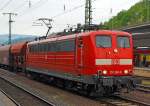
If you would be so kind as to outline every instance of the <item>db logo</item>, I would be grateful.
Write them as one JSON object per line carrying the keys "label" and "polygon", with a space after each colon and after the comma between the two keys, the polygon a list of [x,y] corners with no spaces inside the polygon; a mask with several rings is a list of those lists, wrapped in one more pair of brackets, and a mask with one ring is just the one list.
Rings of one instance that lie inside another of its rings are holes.
{"label": "db logo", "polygon": [[119,65],[120,61],[119,63],[119,59],[112,59],[112,64],[115,65]]}

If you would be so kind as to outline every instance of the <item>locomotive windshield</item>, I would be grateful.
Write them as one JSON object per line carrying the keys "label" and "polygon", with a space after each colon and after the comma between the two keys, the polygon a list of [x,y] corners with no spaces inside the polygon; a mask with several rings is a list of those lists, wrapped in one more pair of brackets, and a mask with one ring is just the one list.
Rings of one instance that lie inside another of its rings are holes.
{"label": "locomotive windshield", "polygon": [[96,46],[99,47],[103,47],[103,48],[107,47],[111,47],[112,43],[111,40],[111,36],[103,35],[99,35],[101,36],[96,36]]}
{"label": "locomotive windshield", "polygon": [[129,38],[130,37],[123,36],[119,36],[118,38],[117,36],[117,41],[118,47],[123,48],[129,48],[130,47]]}

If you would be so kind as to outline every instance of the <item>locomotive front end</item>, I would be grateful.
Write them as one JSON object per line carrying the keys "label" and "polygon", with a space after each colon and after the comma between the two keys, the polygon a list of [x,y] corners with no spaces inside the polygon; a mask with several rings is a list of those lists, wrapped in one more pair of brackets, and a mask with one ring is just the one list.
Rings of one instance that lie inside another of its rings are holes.
{"label": "locomotive front end", "polygon": [[103,88],[103,92],[104,91],[107,93],[113,93],[121,90],[124,88],[131,89],[129,88],[134,88],[134,80],[132,76],[133,74],[133,61],[132,63],[133,55],[133,50],[132,37],[129,33],[121,32],[114,32],[113,31],[106,33],[107,32],[100,33],[95,35],[96,56],[95,62],[96,68],[96,72],[97,72],[96,76],[97,82],[99,86],[101,85],[100,89]]}

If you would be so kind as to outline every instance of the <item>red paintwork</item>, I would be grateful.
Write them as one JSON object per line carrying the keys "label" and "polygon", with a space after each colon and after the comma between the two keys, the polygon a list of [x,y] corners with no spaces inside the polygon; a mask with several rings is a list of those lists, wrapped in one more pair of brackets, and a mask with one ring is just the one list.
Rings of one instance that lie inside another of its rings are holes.
{"label": "red paintwork", "polygon": [[11,48],[11,53],[16,54],[20,54],[25,52],[24,48],[25,50],[26,48],[26,44],[28,43],[24,42],[20,42],[22,43],[17,43],[12,45]]}
{"label": "red paintwork", "polygon": [[[107,34],[112,35],[112,48],[97,48],[96,53],[96,58],[102,58],[106,59],[106,58],[110,59],[108,58],[115,59],[132,59],[133,57],[133,49],[132,49],[133,47],[132,38],[130,34],[123,32],[115,32],[108,31],[104,32],[101,32],[101,34]],[[131,65],[109,65],[101,66],[97,66],[97,71],[98,69],[103,70],[109,70],[109,71],[107,75],[110,76],[124,76],[125,74],[123,72],[125,69],[130,70],[130,73],[126,75],[130,75],[134,72],[132,72],[133,68],[133,64]],[[129,48],[118,48],[117,45],[116,37],[119,35],[124,35],[125,37],[125,35],[130,37],[130,43],[131,47]],[[114,53],[114,51],[112,50],[116,49],[117,47],[118,52],[119,53]],[[109,50],[111,55],[105,55],[108,54]],[[114,71],[113,74],[111,74],[110,70],[111,71]],[[115,73],[116,71],[116,74],[114,74]]]}
{"label": "red paintwork", "polygon": [[[69,73],[75,75],[93,75],[97,74],[98,70],[108,70],[108,72],[107,76],[127,76],[122,72],[126,69],[130,70],[130,73],[126,75],[131,75],[133,66],[132,64],[130,65],[95,65],[95,59],[131,59],[133,58],[132,54],[133,50],[132,49],[133,45],[132,42],[132,38],[130,34],[125,32],[113,31],[101,30],[99,31],[95,31],[77,34],[65,36],[60,36],[60,37],[45,39],[47,40],[36,41],[28,43],[27,49],[27,54],[26,59],[27,67],[29,67],[37,69],[45,69],[50,71],[51,70],[58,71],[56,72]],[[28,46],[33,44],[37,44],[43,42],[47,43],[51,41],[56,41],[63,40],[65,39],[75,39],[76,45],[76,51],[72,52],[50,52],[44,53],[46,52],[40,53],[30,53],[28,50],[29,49]],[[109,35],[112,37],[112,48],[97,48],[95,42],[95,38],[96,34]],[[117,35],[122,35],[129,36],[130,39],[130,43],[131,47],[129,48],[119,48],[118,49],[116,45],[116,36],[119,36]],[[81,39],[83,40],[83,45],[84,45],[82,50],[81,52],[81,48],[78,47],[80,38]],[[116,49],[116,47],[118,51],[118,53],[114,53],[114,49]],[[110,53],[110,55],[106,55],[108,54],[109,51]]]}
{"label": "red paintwork", "polygon": [[20,68],[18,67],[23,68],[27,65],[26,64],[25,61],[26,63],[26,50],[27,42],[20,42],[22,43],[17,43],[12,45],[11,48],[11,53],[13,60],[12,66],[15,67]]}

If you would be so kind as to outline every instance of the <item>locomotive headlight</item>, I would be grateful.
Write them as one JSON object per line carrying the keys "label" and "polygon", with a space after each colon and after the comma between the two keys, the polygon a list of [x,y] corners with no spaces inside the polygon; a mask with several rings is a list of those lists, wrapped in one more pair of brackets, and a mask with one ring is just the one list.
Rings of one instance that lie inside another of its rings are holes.
{"label": "locomotive headlight", "polygon": [[102,75],[101,74],[101,70],[98,70],[98,76]]}
{"label": "locomotive headlight", "polygon": [[130,72],[128,70],[124,70],[124,74],[128,74]]}
{"label": "locomotive headlight", "polygon": [[103,74],[106,75],[107,74],[107,70],[103,70]]}

